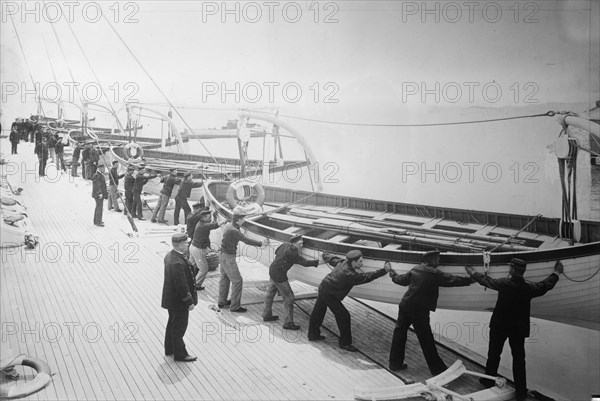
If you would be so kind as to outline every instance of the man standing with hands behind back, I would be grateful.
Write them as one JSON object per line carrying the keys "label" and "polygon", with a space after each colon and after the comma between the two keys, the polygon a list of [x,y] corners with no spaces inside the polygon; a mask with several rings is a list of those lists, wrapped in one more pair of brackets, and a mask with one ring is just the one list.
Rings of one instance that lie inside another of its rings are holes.
{"label": "man standing with hands behind back", "polygon": [[[563,264],[558,260],[554,267],[554,272],[541,282],[526,282],[523,276],[526,269],[526,262],[520,259],[514,258],[510,262],[510,269],[508,278],[494,279],[486,275],[476,272],[469,266],[465,267],[468,274],[480,284],[488,288],[498,291],[498,298],[490,322],[490,333],[488,355],[485,373],[491,376],[497,376],[501,355],[505,341],[509,339],[513,361],[513,375],[517,400],[525,400],[527,396],[525,355],[524,343],[526,338],[530,336],[530,304],[532,298],[541,296],[553,288],[559,279],[559,275],[563,272]],[[493,380],[481,378],[480,382],[487,387],[491,387],[495,384]]]}
{"label": "man standing with hands behind back", "polygon": [[188,354],[183,338],[187,329],[190,312],[198,302],[196,292],[194,288],[194,276],[192,270],[193,266],[187,262],[185,255],[188,250],[188,236],[184,233],[176,233],[171,236],[173,250],[164,257],[164,281],[161,306],[168,310],[169,316],[165,334],[165,356],[173,355],[175,361],[190,362],[196,361],[198,357]]}

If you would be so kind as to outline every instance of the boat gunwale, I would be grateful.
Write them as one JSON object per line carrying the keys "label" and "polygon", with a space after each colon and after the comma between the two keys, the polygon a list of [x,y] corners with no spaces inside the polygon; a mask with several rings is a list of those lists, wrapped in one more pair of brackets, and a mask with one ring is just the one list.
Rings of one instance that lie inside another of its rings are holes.
{"label": "boat gunwale", "polygon": [[[507,265],[512,258],[518,257],[530,263],[554,261],[600,254],[600,240],[595,242],[583,243],[565,247],[519,251],[495,252],[491,254],[490,265]],[[361,245],[336,242],[304,235],[304,247],[320,251],[327,251],[339,254],[343,254],[352,249],[360,249],[367,258],[384,261],[389,260],[401,263],[421,263],[423,251],[412,251],[401,249],[391,249],[377,248]],[[449,266],[482,265],[482,252],[441,252],[440,259],[440,264]],[[283,242],[288,241],[294,235],[264,224],[251,218],[246,220],[244,227],[255,234]],[[205,186],[205,197],[219,213],[231,219],[232,212],[221,204],[211,190],[218,185],[230,185],[229,181],[222,181],[210,180]],[[310,192],[298,191],[291,189],[280,189],[284,191],[301,195],[299,199],[311,194]],[[278,190],[280,188],[265,187],[265,190],[270,189]],[[367,199],[354,198],[366,201],[371,201]],[[528,216],[516,216],[520,218]],[[551,221],[555,219],[546,218]],[[393,202],[383,202],[388,204]],[[340,196],[330,195],[334,197]],[[444,208],[434,207],[438,209]]]}

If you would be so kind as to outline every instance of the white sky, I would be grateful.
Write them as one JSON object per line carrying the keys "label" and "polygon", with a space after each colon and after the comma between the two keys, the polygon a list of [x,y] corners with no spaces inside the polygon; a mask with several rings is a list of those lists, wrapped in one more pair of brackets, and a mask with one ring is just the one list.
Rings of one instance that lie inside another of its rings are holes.
{"label": "white sky", "polygon": [[[527,114],[573,104],[581,111],[591,108],[600,97],[600,9],[598,1],[579,0],[573,1],[498,1],[416,2],[404,1],[262,2],[228,2],[226,7],[239,13],[223,14],[223,2],[163,1],[101,2],[102,11],[171,101],[178,106],[201,108],[279,107],[282,114],[339,121],[378,123],[401,123],[447,121]],[[341,192],[359,196],[374,193],[373,197],[438,204],[500,210],[512,209],[497,198],[507,190],[506,186],[478,187],[477,203],[460,196],[453,201],[456,186],[418,182],[417,188],[400,185],[381,191],[382,182],[395,182],[400,162],[497,162],[503,166],[506,177],[513,162],[537,162],[544,185],[510,187],[520,193],[517,203],[525,204],[523,212],[560,212],[560,205],[545,203],[536,194],[556,194],[557,181],[546,182],[544,148],[557,135],[556,124],[545,122],[542,130],[522,140],[523,129],[531,130],[531,125],[489,126],[432,132],[427,130],[353,128],[293,121],[293,125],[308,136],[319,159],[340,162]],[[13,95],[14,85],[32,87],[10,18],[12,12],[34,79],[52,91],[53,74],[46,53],[46,43],[56,74],[56,80],[66,96],[70,79],[68,64],[80,85],[96,82],[67,26],[65,2],[37,3],[39,13],[23,14],[22,2],[2,1],[0,69],[3,93],[3,123],[36,110],[30,94],[23,104],[20,91]],[[111,98],[121,100],[136,87],[135,98],[144,102],[166,102],[104,20],[92,23],[96,4],[77,2],[73,15],[73,29],[105,88],[112,85]],[[192,127],[216,127],[237,116],[231,112],[186,109],[181,111]],[[54,24],[67,55],[64,61],[48,20],[55,17],[56,4],[62,4],[65,15]],[[248,92],[239,91],[239,102],[230,94],[225,97],[205,91],[223,83],[230,89],[247,86]],[[296,92],[281,93],[285,83],[302,90],[297,102],[290,102]],[[379,180],[368,180],[374,170],[363,167],[376,160]],[[462,194],[474,191],[473,183],[458,183]],[[298,6],[303,12],[298,22],[292,23]],[[272,100],[266,82],[275,84]],[[269,4],[273,4],[273,22],[269,21]],[[138,22],[123,23],[126,15]],[[352,184],[363,179],[362,190]],[[338,103],[324,102],[327,94]],[[429,89],[431,93],[422,98],[422,89]],[[259,97],[254,90],[258,86],[263,91]],[[256,9],[262,13],[255,23]],[[425,7],[438,13],[425,13]]]}

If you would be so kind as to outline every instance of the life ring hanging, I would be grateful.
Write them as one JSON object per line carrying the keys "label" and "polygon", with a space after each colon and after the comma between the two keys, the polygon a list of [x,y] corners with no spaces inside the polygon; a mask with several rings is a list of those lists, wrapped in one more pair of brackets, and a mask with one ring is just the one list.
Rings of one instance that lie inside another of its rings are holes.
{"label": "life ring hanging", "polygon": [[19,365],[27,366],[36,370],[37,374],[33,380],[25,382],[21,382],[16,384],[10,382],[0,385],[0,398],[5,398],[9,399],[25,397],[38,391],[45,387],[51,381],[51,371],[47,363],[34,357],[24,356],[19,356],[8,366]]}
{"label": "life ring hanging", "polygon": [[135,159],[142,158],[143,156],[143,149],[139,144],[131,142],[132,143],[128,143],[125,147],[126,153],[129,159]]}
{"label": "life ring hanging", "polygon": [[[229,205],[232,210],[237,207],[240,207],[248,214],[260,213],[265,200],[265,193],[264,189],[260,183],[242,179],[231,183],[227,191],[226,198]],[[246,201],[252,197],[252,187],[256,192],[256,200],[253,202],[248,202]],[[241,202],[244,205],[240,205]]]}

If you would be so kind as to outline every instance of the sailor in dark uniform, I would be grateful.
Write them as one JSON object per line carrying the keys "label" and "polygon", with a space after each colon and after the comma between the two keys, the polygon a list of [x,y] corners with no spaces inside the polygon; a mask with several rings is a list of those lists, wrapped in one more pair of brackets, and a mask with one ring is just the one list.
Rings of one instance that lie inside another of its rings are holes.
{"label": "sailor in dark uniform", "polygon": [[78,172],[79,160],[81,152],[81,145],[77,142],[73,150],[71,161],[71,176],[74,177],[78,177]]}
{"label": "sailor in dark uniform", "polygon": [[19,126],[18,119],[16,119],[16,121],[12,123],[10,135],[9,133],[9,140],[11,143],[11,154],[17,154],[17,148],[20,141]]}
{"label": "sailor in dark uniform", "polygon": [[105,177],[104,176],[104,165],[99,165],[98,168],[94,174],[91,179],[93,183],[92,197],[95,199],[96,203],[94,214],[94,225],[102,227],[105,225],[102,221],[103,209],[103,205],[104,199],[108,199],[108,194]]}
{"label": "sailor in dark uniform", "polygon": [[134,170],[134,166],[130,165],[127,167],[127,171],[124,177],[124,179],[125,207],[124,214],[130,213],[135,219],[136,213],[133,207],[134,201],[133,190],[135,181],[135,177],[133,175]]}
{"label": "sailor in dark uniform", "polygon": [[[526,282],[523,276],[526,269],[526,262],[520,259],[513,258],[510,263],[510,270],[508,278],[495,279],[474,271],[471,267],[465,267],[468,274],[480,284],[488,288],[498,291],[498,298],[490,322],[490,334],[488,356],[485,373],[491,376],[497,376],[501,355],[505,341],[509,339],[513,361],[513,374],[517,400],[525,400],[527,396],[525,352],[524,346],[525,340],[530,334],[530,307],[531,299],[543,295],[554,287],[563,271],[563,267],[559,260],[555,265],[554,272],[541,282]],[[493,387],[494,381],[490,379],[480,379],[481,383],[488,387]]]}
{"label": "sailor in dark uniform", "polygon": [[46,138],[42,138],[39,142],[36,142],[35,149],[35,153],[37,154],[39,163],[39,176],[45,176],[45,171],[48,158],[48,148]]}
{"label": "sailor in dark uniform", "polygon": [[384,268],[372,272],[366,273],[358,271],[363,265],[362,253],[357,250],[351,250],[346,255],[346,260],[325,253],[321,256],[325,262],[335,266],[333,270],[323,279],[319,286],[317,299],[310,317],[308,333],[308,341],[319,341],[326,338],[319,333],[328,307],[333,312],[340,332],[339,345],[342,349],[352,352],[358,351],[352,344],[351,325],[351,318],[350,314],[342,302],[355,285],[366,284],[386,274],[391,268],[389,262],[384,263]]}
{"label": "sailor in dark uniform", "polygon": [[164,281],[161,307],[168,310],[169,317],[166,328],[164,345],[166,356],[173,355],[175,361],[190,362],[196,361],[196,357],[188,353],[183,338],[188,327],[189,313],[198,302],[197,295],[194,289],[194,277],[193,266],[188,263],[185,255],[188,249],[188,236],[184,233],[176,233],[171,237],[173,249],[164,257]]}
{"label": "sailor in dark uniform", "polygon": [[434,377],[448,368],[438,354],[430,325],[429,314],[436,310],[439,291],[439,287],[448,287],[469,286],[473,281],[468,277],[461,277],[445,273],[437,269],[439,262],[439,251],[428,251],[423,256],[423,263],[414,267],[407,273],[399,275],[392,270],[390,274],[393,282],[400,285],[409,287],[399,305],[398,316],[393,336],[389,358],[389,370],[402,370],[408,368],[404,361],[408,328],[412,325],[419,341],[423,353],[431,373]]}
{"label": "sailor in dark uniform", "polygon": [[174,225],[179,225],[179,219],[180,211],[183,207],[184,213],[184,219],[186,222],[190,213],[190,208],[188,203],[188,199],[190,196],[193,188],[197,188],[203,186],[203,182],[193,182],[191,178],[192,178],[192,173],[188,172],[184,175],[184,179],[179,186],[178,191],[175,197],[174,222]]}
{"label": "sailor in dark uniform", "polygon": [[300,235],[296,235],[291,238],[289,242],[283,243],[275,250],[275,257],[269,268],[269,275],[270,279],[266,291],[262,316],[265,322],[278,320],[278,316],[272,314],[272,307],[274,296],[279,292],[283,298],[284,321],[283,328],[287,330],[299,330],[301,326],[294,324],[293,316],[294,294],[287,277],[288,271],[296,264],[306,267],[312,266],[317,268],[319,264],[319,259],[306,259],[300,255],[300,251],[303,246],[303,237]]}
{"label": "sailor in dark uniform", "polygon": [[157,175],[145,175],[145,165],[140,165],[138,169],[138,173],[135,177],[133,191],[132,189],[133,195],[134,203],[132,207],[135,214],[139,220],[146,220],[143,216],[141,194],[143,190],[143,187],[149,180],[157,177]]}

